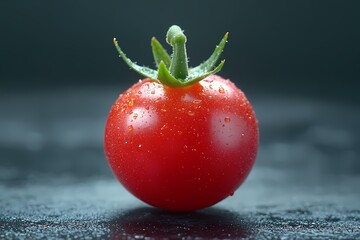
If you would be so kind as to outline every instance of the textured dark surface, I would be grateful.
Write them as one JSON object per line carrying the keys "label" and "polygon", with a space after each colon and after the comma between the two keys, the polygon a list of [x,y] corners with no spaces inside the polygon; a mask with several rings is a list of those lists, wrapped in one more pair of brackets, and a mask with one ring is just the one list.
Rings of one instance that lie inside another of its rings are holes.
{"label": "textured dark surface", "polygon": [[211,208],[191,213],[171,213],[147,206],[126,192],[111,174],[103,154],[102,139],[103,130],[108,110],[121,89],[98,88],[94,89],[62,89],[50,92],[38,91],[0,94],[0,239],[62,238],[139,239],[175,238],[196,239],[206,238],[227,239],[239,238],[252,239],[360,239],[360,162],[359,158],[360,112],[358,107],[319,99],[283,98],[260,96],[249,96],[260,122],[261,144],[256,165],[247,180],[233,196]]}

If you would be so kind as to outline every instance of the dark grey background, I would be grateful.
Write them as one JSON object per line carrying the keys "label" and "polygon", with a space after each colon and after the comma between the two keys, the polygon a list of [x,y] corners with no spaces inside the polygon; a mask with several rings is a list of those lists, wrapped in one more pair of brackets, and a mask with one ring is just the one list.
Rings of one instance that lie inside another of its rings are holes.
{"label": "dark grey background", "polygon": [[17,87],[52,88],[56,86],[87,85],[115,85],[124,82],[130,84],[139,77],[130,71],[127,66],[118,60],[111,40],[116,36],[127,55],[142,64],[154,66],[149,45],[151,37],[155,36],[165,44],[165,35],[169,25],[178,24],[183,28],[188,36],[188,48],[191,65],[196,65],[206,59],[226,31],[230,32],[229,42],[223,56],[227,61],[222,74],[236,82],[248,91],[265,91],[271,94],[292,93],[304,96],[319,96],[329,98],[338,98],[350,101],[359,100],[358,94],[360,71],[360,29],[359,1],[226,1],[105,1],[0,1],[1,44],[0,71],[1,87]]}
{"label": "dark grey background", "polygon": [[[360,239],[360,108],[359,79],[360,1],[94,1],[26,1],[0,1],[0,239],[75,238],[128,239],[154,238],[223,239]],[[107,164],[103,150],[103,133],[108,111],[118,95],[140,78],[119,59],[111,41],[116,36],[125,52],[140,64],[153,65],[150,46],[150,38],[155,35],[163,44],[167,28],[173,24],[181,25],[188,37],[188,49],[191,65],[196,65],[208,57],[225,32],[230,31],[230,37],[223,56],[227,61],[220,75],[232,79],[248,96],[259,120],[260,144],[256,163],[249,177],[235,194],[213,207],[192,213],[176,214],[152,208],[139,201],[124,189],[113,176]]]}

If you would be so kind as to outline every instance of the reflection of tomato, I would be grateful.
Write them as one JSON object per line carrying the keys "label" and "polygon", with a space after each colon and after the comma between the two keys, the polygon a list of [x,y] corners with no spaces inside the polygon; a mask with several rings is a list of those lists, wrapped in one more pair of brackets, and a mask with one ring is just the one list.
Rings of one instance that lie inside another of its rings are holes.
{"label": "reflection of tomato", "polygon": [[[158,46],[158,52],[154,51],[155,59],[163,58],[159,64],[158,75],[150,69],[144,69],[136,65],[127,59],[115,41],[120,54],[129,65],[140,73],[142,69],[145,76],[149,75],[153,79],[147,78],[135,84],[118,98],[110,111],[105,130],[105,152],[110,165],[114,173],[121,183],[132,193],[140,199],[149,204],[162,208],[181,211],[198,209],[210,206],[233,194],[249,173],[256,157],[258,142],[258,130],[257,121],[251,106],[243,93],[231,82],[213,74],[221,68],[224,62],[211,71],[226,41],[227,33],[209,60],[197,68],[187,70],[187,64],[181,65],[188,60],[182,49],[186,39],[179,27],[173,26],[168,33],[169,42],[179,45],[179,52],[172,54],[179,58],[170,63],[170,70],[175,66],[173,72],[169,72],[163,60],[171,59],[162,48]],[[159,80],[152,80],[159,76]],[[183,74],[190,73],[189,77]]]}
{"label": "reflection of tomato", "polygon": [[256,118],[249,103],[242,92],[231,82],[215,75],[211,75],[200,82],[184,88],[171,88],[146,79],[136,84],[119,97],[112,108],[107,122],[105,136],[105,149],[111,167],[117,177],[129,191],[142,200],[152,205],[163,208],[178,210],[192,210],[210,206],[232,194],[244,180],[248,174],[255,160],[258,143],[258,131]]}
{"label": "reflection of tomato", "polygon": [[109,236],[110,239],[247,239],[251,237],[255,226],[253,222],[249,222],[246,218],[243,218],[235,212],[217,208],[211,208],[201,211],[185,213],[175,213],[153,208],[142,207],[133,209],[114,216],[109,222],[103,223],[110,229]]}

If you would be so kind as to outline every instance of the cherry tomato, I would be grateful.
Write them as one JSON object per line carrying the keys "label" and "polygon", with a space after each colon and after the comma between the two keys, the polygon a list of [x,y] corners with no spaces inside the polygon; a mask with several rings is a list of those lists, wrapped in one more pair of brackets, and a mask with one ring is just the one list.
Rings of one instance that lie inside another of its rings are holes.
{"label": "cherry tomato", "polygon": [[180,87],[169,86],[158,81],[148,78],[141,80],[119,96],[112,107],[109,114],[105,129],[105,151],[110,167],[117,178],[129,192],[148,204],[161,208],[178,211],[188,211],[208,207],[233,194],[245,179],[249,173],[255,161],[258,145],[258,129],[257,120],[250,104],[243,92],[234,85],[230,80],[226,80],[217,75],[212,74],[194,83]]}
{"label": "cherry tomato", "polygon": [[151,205],[172,210],[193,210],[210,206],[233,194],[249,173],[256,157],[258,142],[258,133],[257,122],[253,111],[244,94],[231,82],[215,75],[211,75],[201,81],[186,88],[171,88],[147,79],[134,85],[117,99],[110,112],[105,131],[105,149],[107,157],[114,173],[119,180],[132,194]]}

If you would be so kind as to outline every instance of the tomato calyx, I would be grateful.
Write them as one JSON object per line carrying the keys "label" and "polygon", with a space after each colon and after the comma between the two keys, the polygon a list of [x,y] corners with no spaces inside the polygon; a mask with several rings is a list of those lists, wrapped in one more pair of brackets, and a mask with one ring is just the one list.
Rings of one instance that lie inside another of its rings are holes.
{"label": "tomato calyx", "polygon": [[170,56],[167,52],[157,40],[154,36],[151,41],[152,50],[155,62],[158,69],[156,70],[143,66],[138,65],[127,57],[118,44],[118,43],[115,37],[113,41],[119,55],[129,67],[143,76],[168,86],[171,87],[183,87],[191,85],[199,81],[212,74],[219,72],[222,68],[226,60],[222,60],[215,68],[215,65],[223,50],[227,41],[228,33],[226,33],[209,58],[201,64],[193,68],[188,68],[188,61],[186,49],[186,44],[187,39],[181,28],[177,25],[173,25],[169,29],[166,36],[167,43],[171,45],[173,49],[173,54]]}

